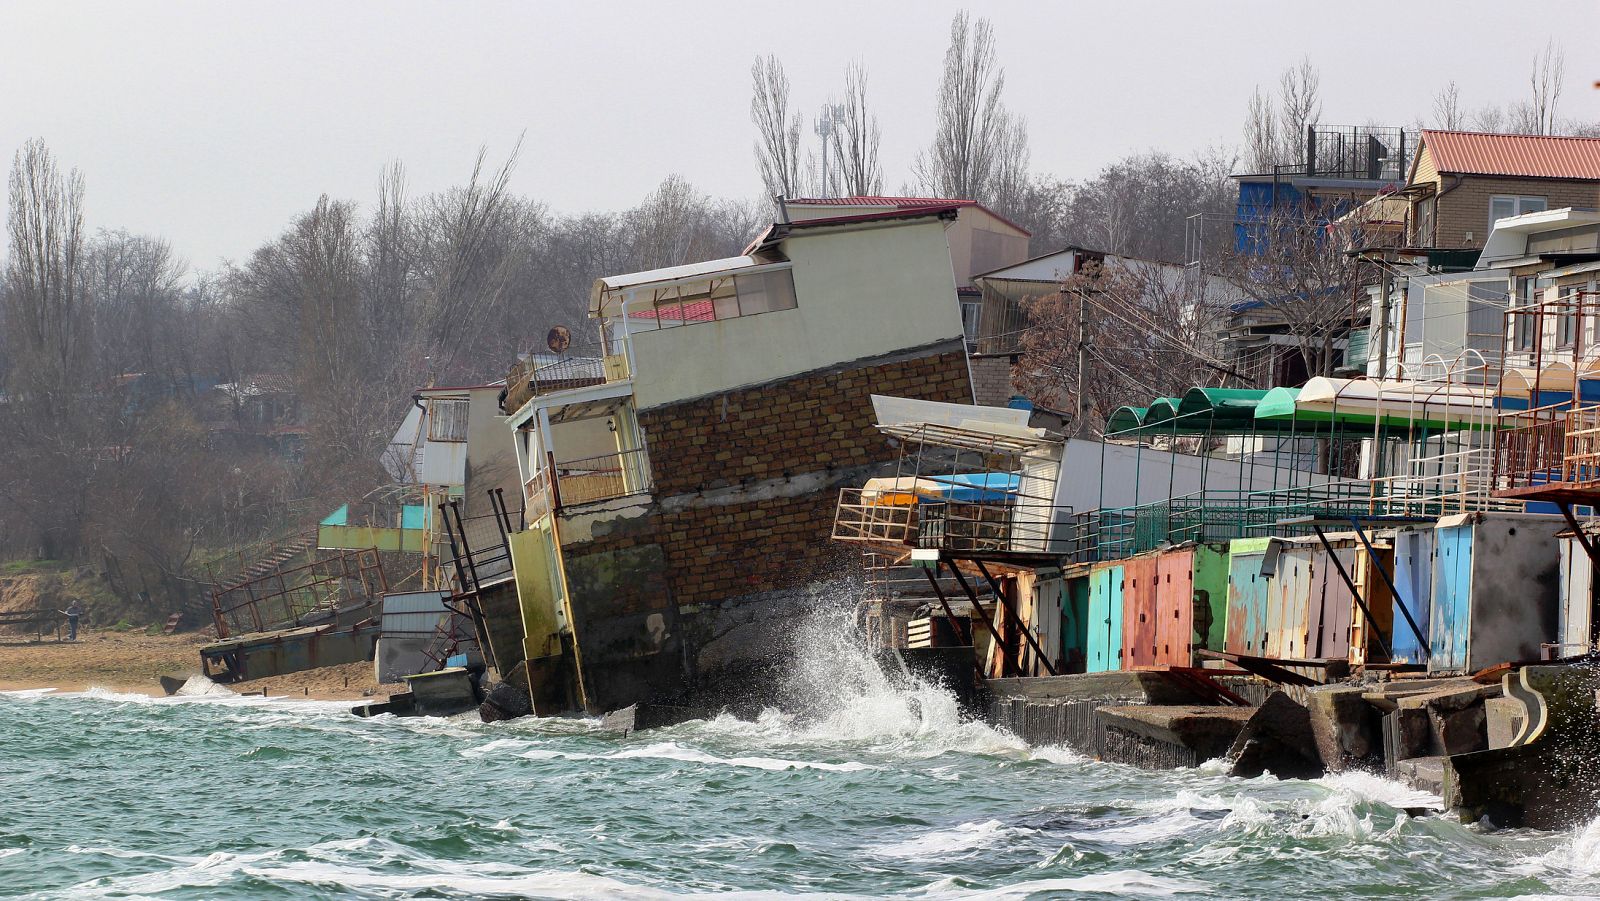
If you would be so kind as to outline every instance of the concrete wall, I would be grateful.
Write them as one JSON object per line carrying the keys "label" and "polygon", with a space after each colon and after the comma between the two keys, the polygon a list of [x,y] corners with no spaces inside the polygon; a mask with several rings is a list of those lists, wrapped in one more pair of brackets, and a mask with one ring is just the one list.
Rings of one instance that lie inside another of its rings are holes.
{"label": "concrete wall", "polygon": [[[1186,454],[1079,439],[1069,439],[1064,456],[1056,504],[1070,506],[1076,512],[1162,501],[1170,497],[1206,490],[1268,490],[1289,487],[1290,471],[1276,470],[1268,463],[1257,462],[1252,468],[1248,462]],[[1315,483],[1327,477],[1303,472],[1296,474],[1297,484]]]}
{"label": "concrete wall", "polygon": [[942,220],[928,219],[825,234],[800,233],[781,244],[781,250],[792,261],[797,307],[793,309],[634,334],[635,394],[639,410],[764,383],[836,365],[960,338],[963,334]]}
{"label": "concrete wall", "polygon": [[468,436],[465,460],[464,516],[471,517],[491,513],[488,492],[496,488],[504,490],[508,504],[516,505],[520,496],[520,487],[512,437],[499,408],[499,386],[472,388],[469,393]]}

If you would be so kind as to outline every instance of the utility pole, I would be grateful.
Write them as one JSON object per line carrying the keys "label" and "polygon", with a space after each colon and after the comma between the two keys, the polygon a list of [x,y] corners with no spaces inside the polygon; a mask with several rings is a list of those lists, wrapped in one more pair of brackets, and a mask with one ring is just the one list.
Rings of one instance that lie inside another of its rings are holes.
{"label": "utility pole", "polygon": [[1086,313],[1086,296],[1080,287],[1076,290],[1078,301],[1077,385],[1074,414],[1074,436],[1084,437],[1086,360],[1087,352],[1086,327],[1085,319]]}

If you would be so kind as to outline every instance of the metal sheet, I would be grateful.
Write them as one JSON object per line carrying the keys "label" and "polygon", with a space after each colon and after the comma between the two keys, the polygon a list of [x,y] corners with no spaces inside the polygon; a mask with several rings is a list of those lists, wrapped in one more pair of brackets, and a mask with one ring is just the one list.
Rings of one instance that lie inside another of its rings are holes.
{"label": "metal sheet", "polygon": [[1594,583],[1594,566],[1587,554],[1574,538],[1562,537],[1559,544],[1560,562],[1560,599],[1558,632],[1561,645],[1557,652],[1561,657],[1581,653],[1589,646]]}
{"label": "metal sheet", "polygon": [[1113,671],[1120,668],[1122,652],[1123,589],[1124,569],[1122,565],[1103,565],[1091,571],[1088,618],[1088,647],[1087,672]]}
{"label": "metal sheet", "polygon": [[1157,595],[1158,559],[1155,555],[1127,559],[1124,563],[1122,663],[1120,669],[1154,665],[1157,642]]}
{"label": "metal sheet", "polygon": [[1463,669],[1466,663],[1470,598],[1472,527],[1466,524],[1437,528],[1436,537],[1438,547],[1433,580],[1435,585],[1430,630],[1430,652],[1429,669],[1434,671]]}
{"label": "metal sheet", "polygon": [[1267,636],[1270,601],[1269,577],[1260,572],[1266,552],[1266,542],[1255,539],[1244,539],[1231,543],[1228,564],[1228,600],[1225,648],[1230,653],[1264,657]]}
{"label": "metal sheet", "polygon": [[[1394,538],[1394,582],[1401,596],[1397,600],[1408,611],[1426,640],[1430,629],[1434,535],[1432,529],[1398,530]],[[1421,645],[1402,615],[1397,610],[1392,622],[1391,661],[1398,663],[1424,663],[1427,657]]]}
{"label": "metal sheet", "polygon": [[1188,666],[1193,665],[1192,644],[1193,633],[1195,552],[1191,547],[1163,553],[1157,560],[1156,617],[1154,661],[1157,665]]}

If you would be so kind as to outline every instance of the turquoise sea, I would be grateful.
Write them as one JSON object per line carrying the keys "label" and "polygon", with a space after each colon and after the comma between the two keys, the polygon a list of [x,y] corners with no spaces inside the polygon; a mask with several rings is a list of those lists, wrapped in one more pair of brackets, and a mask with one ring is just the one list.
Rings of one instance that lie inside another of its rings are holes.
{"label": "turquoise sea", "polygon": [[726,717],[631,736],[608,732],[588,720],[356,719],[344,704],[250,698],[157,700],[103,693],[0,693],[0,898],[453,898],[904,897],[920,899],[1101,898],[1525,898],[1600,895],[1600,822],[1562,833],[1491,829],[1403,811],[1438,801],[1371,775],[1346,775],[1307,782],[1232,779],[1216,764],[1175,772],[1149,772],[1086,760],[1064,749],[1032,747],[982,725],[958,722],[952,699],[933,686],[893,686],[844,641],[822,640],[795,676],[818,695],[814,710],[741,721]]}

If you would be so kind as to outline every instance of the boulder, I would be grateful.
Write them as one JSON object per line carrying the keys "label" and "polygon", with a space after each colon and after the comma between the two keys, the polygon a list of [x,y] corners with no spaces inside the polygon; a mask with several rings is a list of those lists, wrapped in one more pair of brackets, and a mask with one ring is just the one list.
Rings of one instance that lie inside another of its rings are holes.
{"label": "boulder", "polygon": [[1382,730],[1378,712],[1363,696],[1364,688],[1358,685],[1336,684],[1309,688],[1306,693],[1306,706],[1314,739],[1314,746],[1323,766],[1329,771],[1338,772],[1354,769],[1378,769],[1383,763]]}
{"label": "boulder", "polygon": [[512,682],[501,681],[495,684],[489,689],[479,709],[480,718],[484,722],[493,722],[518,718],[532,714],[534,710],[532,702],[527,691]]}

